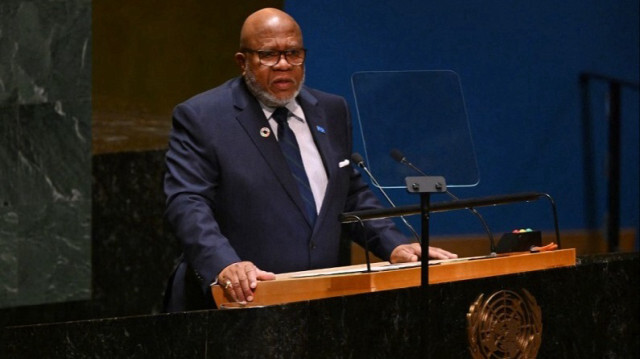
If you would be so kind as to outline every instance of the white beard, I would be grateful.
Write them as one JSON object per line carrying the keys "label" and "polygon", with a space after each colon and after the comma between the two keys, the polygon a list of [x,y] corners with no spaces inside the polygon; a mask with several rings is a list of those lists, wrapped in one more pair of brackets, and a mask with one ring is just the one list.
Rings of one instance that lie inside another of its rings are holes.
{"label": "white beard", "polygon": [[281,99],[277,98],[264,89],[260,83],[258,83],[252,71],[246,66],[246,70],[243,78],[251,93],[262,103],[267,106],[272,107],[283,107],[295,98],[299,93],[305,78],[304,72],[302,78],[296,90],[292,96],[288,98]]}

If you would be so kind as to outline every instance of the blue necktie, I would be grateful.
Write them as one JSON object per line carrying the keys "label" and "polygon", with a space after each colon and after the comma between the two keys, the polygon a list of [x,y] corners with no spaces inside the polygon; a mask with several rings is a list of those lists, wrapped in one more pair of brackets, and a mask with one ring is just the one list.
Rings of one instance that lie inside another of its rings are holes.
{"label": "blue necktie", "polygon": [[295,135],[288,125],[288,117],[289,111],[283,107],[278,107],[271,117],[278,123],[278,142],[294,178],[298,186],[298,189],[304,203],[307,217],[312,225],[317,217],[316,207],[313,195],[305,169],[302,160],[298,144]]}

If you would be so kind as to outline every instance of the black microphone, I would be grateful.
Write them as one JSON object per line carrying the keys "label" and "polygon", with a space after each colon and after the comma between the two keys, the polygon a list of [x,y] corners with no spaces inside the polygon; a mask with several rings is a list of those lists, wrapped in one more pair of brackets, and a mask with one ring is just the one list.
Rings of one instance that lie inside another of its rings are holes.
{"label": "black microphone", "polygon": [[[491,256],[496,255],[496,248],[493,235],[488,225],[480,213],[476,209],[472,207],[468,207],[468,210],[472,212],[481,222],[489,238],[490,242],[490,246]],[[409,161],[407,159],[402,152],[397,149],[392,149],[390,153],[391,157],[398,162],[411,168],[423,176],[428,176],[424,172],[415,166]],[[451,199],[456,200],[460,199],[447,190],[446,188],[445,192]]]}
{"label": "black microphone", "polygon": [[[360,154],[356,152],[351,155],[351,159],[356,165],[364,170],[367,174],[371,180],[374,185],[378,188],[385,198],[390,205],[395,208],[396,206],[373,175],[366,166],[363,158]],[[404,216],[399,216],[403,222],[407,227],[413,234],[417,241],[420,242],[420,237],[415,230],[409,223]]]}
{"label": "black microphone", "polygon": [[400,163],[408,166],[420,174],[424,176],[428,176],[426,174],[407,160],[403,153],[401,152],[397,149],[392,149],[390,153],[391,157],[395,160]]}

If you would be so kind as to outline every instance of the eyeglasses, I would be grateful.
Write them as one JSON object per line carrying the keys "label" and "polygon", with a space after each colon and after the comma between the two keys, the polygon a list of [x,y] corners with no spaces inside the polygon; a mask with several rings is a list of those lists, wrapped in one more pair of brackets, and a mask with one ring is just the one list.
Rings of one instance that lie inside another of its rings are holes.
{"label": "eyeglasses", "polygon": [[250,53],[255,53],[258,55],[260,63],[265,66],[274,66],[279,63],[282,55],[283,55],[288,63],[295,66],[301,65],[305,62],[306,49],[303,48],[299,49],[294,49],[281,51],[269,50],[257,50],[249,49],[245,48],[240,51]]}

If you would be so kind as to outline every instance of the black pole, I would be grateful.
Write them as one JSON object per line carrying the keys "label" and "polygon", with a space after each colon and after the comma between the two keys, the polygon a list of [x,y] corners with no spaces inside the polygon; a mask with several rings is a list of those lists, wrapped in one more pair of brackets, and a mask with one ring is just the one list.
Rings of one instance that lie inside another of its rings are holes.
{"label": "black pole", "polygon": [[422,264],[421,268],[421,286],[424,288],[428,287],[429,282],[428,265],[429,233],[430,211],[430,193],[423,193],[420,195],[421,201],[421,227],[422,231],[421,236]]}
{"label": "black pole", "polygon": [[420,193],[421,221],[421,250],[422,254],[421,259],[421,288],[420,292],[421,300],[421,304],[420,309],[422,312],[420,317],[422,326],[421,337],[422,353],[428,358],[429,348],[429,263],[429,233],[430,211],[430,193]]}
{"label": "black pole", "polygon": [[608,176],[609,174],[608,189],[608,215],[607,228],[608,248],[610,252],[615,252],[619,250],[620,203],[620,182],[621,128],[621,110],[620,112],[621,100],[620,96],[621,88],[620,83],[611,82],[609,85],[609,101],[608,105],[609,131]]}
{"label": "black pole", "polygon": [[597,221],[597,205],[596,196],[597,190],[595,174],[596,174],[595,165],[595,152],[592,127],[593,123],[591,108],[591,97],[589,83],[589,75],[584,73],[580,75],[580,89],[582,101],[582,129],[583,151],[583,171],[584,189],[583,193],[585,206],[584,210],[586,226],[590,233],[588,238],[594,242],[598,239],[594,230],[598,228]]}

